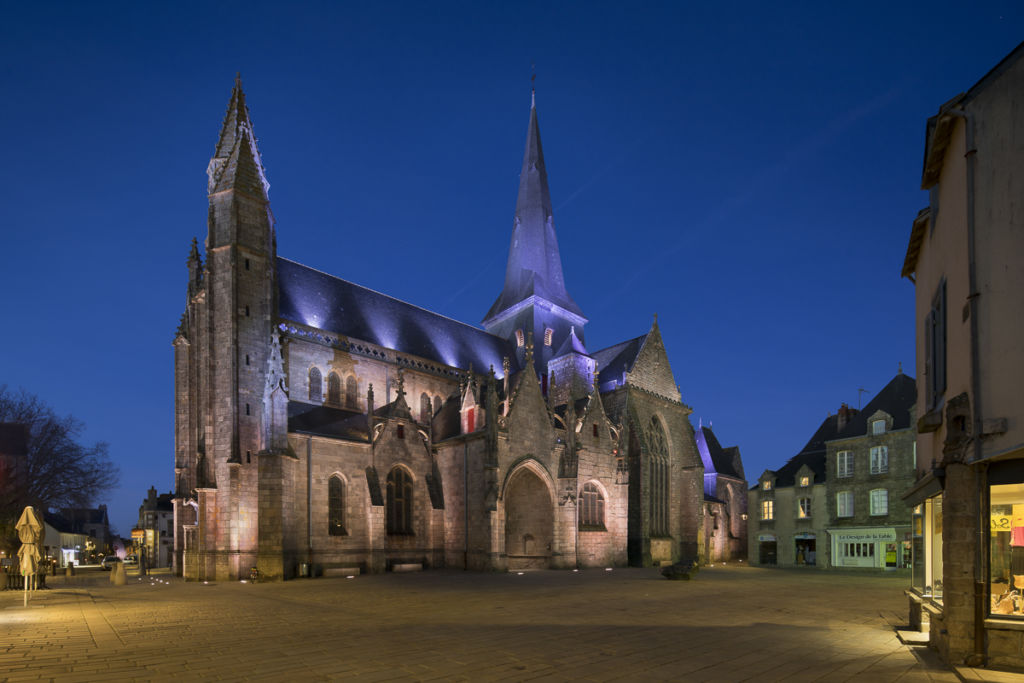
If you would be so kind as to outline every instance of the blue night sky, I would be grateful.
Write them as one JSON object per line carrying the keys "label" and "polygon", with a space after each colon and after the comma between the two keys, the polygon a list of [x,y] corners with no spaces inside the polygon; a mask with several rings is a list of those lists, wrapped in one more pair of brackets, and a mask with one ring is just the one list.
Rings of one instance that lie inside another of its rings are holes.
{"label": "blue night sky", "polygon": [[529,112],[531,62],[536,62],[538,112],[567,287],[588,318],[587,345],[594,350],[647,332],[657,312],[682,397],[726,445],[740,446],[749,480],[783,464],[841,402],[866,401],[895,375],[899,362],[913,375],[913,286],[899,277],[912,219],[928,198],[919,188],[925,121],[945,100],[968,88],[1024,38],[1024,7],[1019,2],[857,3],[845,10],[828,3],[639,3],[300,3],[8,3],[0,30],[0,233],[4,237],[0,276],[6,332],[0,336],[0,384],[24,388],[87,423],[86,441],[107,441],[121,472],[121,487],[105,498],[119,533],[129,533],[147,487],[173,488],[173,334],[184,306],[188,244],[206,233],[206,170],[237,71],[241,72],[271,189],[279,254],[456,319],[477,325],[501,290]]}

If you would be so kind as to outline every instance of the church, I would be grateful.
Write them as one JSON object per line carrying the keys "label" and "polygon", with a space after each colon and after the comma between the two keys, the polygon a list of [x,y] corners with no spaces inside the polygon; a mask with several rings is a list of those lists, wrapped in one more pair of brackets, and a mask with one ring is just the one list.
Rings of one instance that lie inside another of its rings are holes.
{"label": "church", "polygon": [[586,317],[565,286],[535,105],[532,101],[504,284],[477,328],[279,256],[266,176],[240,80],[236,80],[213,156],[208,165],[208,231],[202,252],[194,238],[189,256],[186,306],[175,336],[175,429],[174,568],[191,580],[231,580],[257,574],[272,581],[345,569],[372,573],[413,568],[447,567],[481,571],[659,565],[704,556],[705,467],[656,322],[641,334],[599,349],[585,340]]}

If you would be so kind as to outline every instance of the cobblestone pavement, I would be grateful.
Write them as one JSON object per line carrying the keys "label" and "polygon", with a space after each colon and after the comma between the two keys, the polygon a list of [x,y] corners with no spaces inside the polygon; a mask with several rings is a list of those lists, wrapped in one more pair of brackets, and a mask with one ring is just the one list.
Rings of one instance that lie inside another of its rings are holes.
{"label": "cobblestone pavement", "polygon": [[187,678],[202,680],[467,680],[890,681],[958,681],[929,651],[901,644],[893,627],[906,622],[905,578],[719,566],[703,569],[693,581],[665,581],[654,568],[483,574],[447,570],[341,578],[307,579],[275,584],[187,583],[166,575],[129,579],[128,586],[110,586],[105,574],[50,579],[53,589],[39,592],[25,609],[21,593],[0,591],[0,680],[118,681]]}

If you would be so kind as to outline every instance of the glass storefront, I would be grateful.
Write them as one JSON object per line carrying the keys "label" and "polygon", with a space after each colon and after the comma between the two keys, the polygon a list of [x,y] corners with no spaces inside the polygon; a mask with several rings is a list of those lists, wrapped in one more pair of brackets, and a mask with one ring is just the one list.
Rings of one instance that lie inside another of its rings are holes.
{"label": "glass storefront", "polygon": [[911,569],[912,579],[911,586],[921,595],[938,599],[942,597],[942,496],[938,495],[913,508],[911,535],[910,543],[912,555]]}
{"label": "glass storefront", "polygon": [[990,610],[992,614],[1004,616],[1024,616],[1024,484],[990,485],[990,527],[989,564]]}

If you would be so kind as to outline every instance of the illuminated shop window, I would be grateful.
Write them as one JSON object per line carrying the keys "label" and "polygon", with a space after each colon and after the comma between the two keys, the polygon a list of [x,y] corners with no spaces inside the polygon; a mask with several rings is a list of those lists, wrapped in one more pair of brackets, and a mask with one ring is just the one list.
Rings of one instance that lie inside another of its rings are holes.
{"label": "illuminated shop window", "polygon": [[[991,599],[989,609],[991,615],[1024,618],[1024,548],[1024,483],[990,485],[990,523],[989,578]],[[990,480],[1006,479],[993,471]]]}

